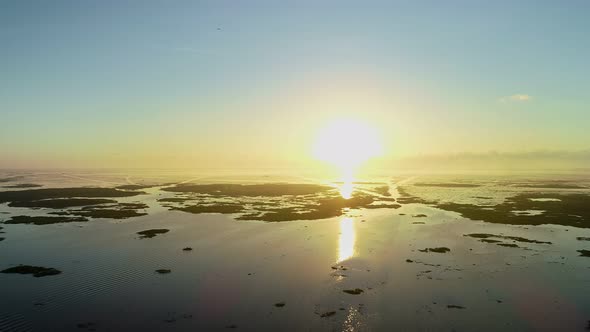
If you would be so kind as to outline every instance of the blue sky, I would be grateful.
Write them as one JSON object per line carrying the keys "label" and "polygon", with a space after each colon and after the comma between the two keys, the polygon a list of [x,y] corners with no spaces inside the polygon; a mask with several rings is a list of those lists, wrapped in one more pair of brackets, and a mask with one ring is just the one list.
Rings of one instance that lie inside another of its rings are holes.
{"label": "blue sky", "polygon": [[0,109],[3,124],[0,138],[1,166],[44,165],[167,166],[159,161],[174,159],[173,165],[231,164],[251,155],[266,163],[284,164],[303,158],[321,124],[342,116],[361,118],[376,125],[391,156],[497,151],[578,150],[590,148],[588,131],[590,96],[590,26],[588,1],[313,1],[4,1],[0,3]]}

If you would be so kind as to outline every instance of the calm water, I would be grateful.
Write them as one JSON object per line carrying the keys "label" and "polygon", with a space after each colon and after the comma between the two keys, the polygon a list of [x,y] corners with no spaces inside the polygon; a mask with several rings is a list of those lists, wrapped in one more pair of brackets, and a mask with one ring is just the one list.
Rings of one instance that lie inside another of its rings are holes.
{"label": "calm water", "polygon": [[[384,331],[507,331],[584,331],[590,318],[590,258],[580,256],[577,250],[590,250],[590,242],[576,239],[590,236],[590,229],[556,225],[520,226],[469,220],[456,213],[421,204],[404,204],[398,209],[348,209],[342,216],[319,220],[277,222],[239,221],[231,214],[196,214],[170,210],[157,200],[175,195],[161,190],[162,184],[195,183],[262,183],[283,181],[294,183],[326,183],[308,174],[268,171],[237,171],[195,172],[158,170],[154,171],[88,171],[4,172],[0,178],[11,178],[0,186],[26,183],[39,184],[45,188],[90,186],[113,187],[126,184],[150,184],[143,195],[115,199],[120,202],[141,202],[148,206],[145,216],[117,220],[96,218],[81,222],[35,225],[5,224],[0,245],[0,270],[21,264],[58,268],[62,274],[34,279],[31,275],[0,274],[0,331],[21,331],[211,330]],[[543,192],[589,193],[586,174],[535,174],[509,175],[448,175],[382,174],[362,180],[386,183],[390,187],[391,197],[398,198],[397,186],[404,187],[414,195],[457,203],[487,204],[491,207],[524,190],[514,183],[539,183],[557,179],[582,185],[577,189],[525,189]],[[553,244],[519,243],[520,248],[504,247],[463,235],[481,233],[524,238]],[[0,221],[17,215],[46,215],[57,210],[10,207],[0,203]],[[417,186],[412,184],[448,181],[485,184],[480,187],[456,188]],[[136,232],[155,228],[168,229],[168,233],[140,240]],[[423,252],[419,249],[449,247],[448,253]],[[342,292],[359,288],[363,292],[357,295]],[[156,269],[171,269],[170,274],[157,274]],[[357,190],[366,190],[375,185],[363,184]],[[0,188],[5,191],[22,189]]]}

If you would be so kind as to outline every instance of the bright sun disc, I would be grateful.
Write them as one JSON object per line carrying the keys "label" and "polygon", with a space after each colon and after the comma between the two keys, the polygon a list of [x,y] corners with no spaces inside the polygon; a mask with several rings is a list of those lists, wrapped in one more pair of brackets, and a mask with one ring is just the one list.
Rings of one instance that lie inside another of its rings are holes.
{"label": "bright sun disc", "polygon": [[314,158],[330,163],[337,167],[342,171],[344,176],[351,176],[351,174],[345,174],[353,172],[360,164],[371,158],[382,154],[382,147],[376,129],[363,122],[350,119],[343,119],[332,122],[320,131],[313,149]]}

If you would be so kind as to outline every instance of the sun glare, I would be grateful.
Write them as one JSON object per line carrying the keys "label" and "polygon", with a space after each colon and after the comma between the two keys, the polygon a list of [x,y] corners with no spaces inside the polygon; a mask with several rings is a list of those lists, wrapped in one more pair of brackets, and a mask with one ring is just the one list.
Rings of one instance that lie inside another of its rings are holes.
{"label": "sun glare", "polygon": [[341,119],[330,123],[320,131],[313,148],[313,154],[315,158],[328,163],[336,167],[340,172],[339,176],[343,184],[340,188],[341,196],[347,199],[352,196],[354,176],[360,165],[369,159],[378,156],[382,154],[382,148],[377,130],[366,123],[358,120],[348,119]]}
{"label": "sun glare", "polygon": [[340,224],[340,230],[338,250],[338,255],[337,262],[339,263],[354,256],[355,252],[356,234],[353,218],[346,217],[341,219]]}

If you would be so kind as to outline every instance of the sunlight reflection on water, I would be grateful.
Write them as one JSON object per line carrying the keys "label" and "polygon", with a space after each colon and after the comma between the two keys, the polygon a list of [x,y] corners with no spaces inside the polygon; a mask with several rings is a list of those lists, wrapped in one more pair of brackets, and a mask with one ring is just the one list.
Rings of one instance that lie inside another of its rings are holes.
{"label": "sunlight reflection on water", "polygon": [[352,218],[345,217],[341,219],[340,224],[340,232],[338,250],[338,263],[350,258],[354,256],[355,252],[356,233],[354,225],[354,222]]}
{"label": "sunlight reflection on water", "polygon": [[339,187],[339,189],[340,195],[345,199],[349,199],[352,197],[352,193],[354,188],[353,183],[349,181],[345,182]]}
{"label": "sunlight reflection on water", "polygon": [[351,199],[354,188],[354,183],[353,185],[354,180],[353,171],[352,169],[346,169],[342,171],[343,174],[342,179],[342,183],[339,187],[338,189],[340,193],[341,196],[345,199]]}
{"label": "sunlight reflection on water", "polygon": [[363,314],[356,309],[352,307],[348,309],[348,313],[346,318],[343,324],[342,329],[343,332],[352,332],[366,329],[366,324],[363,323]]}

